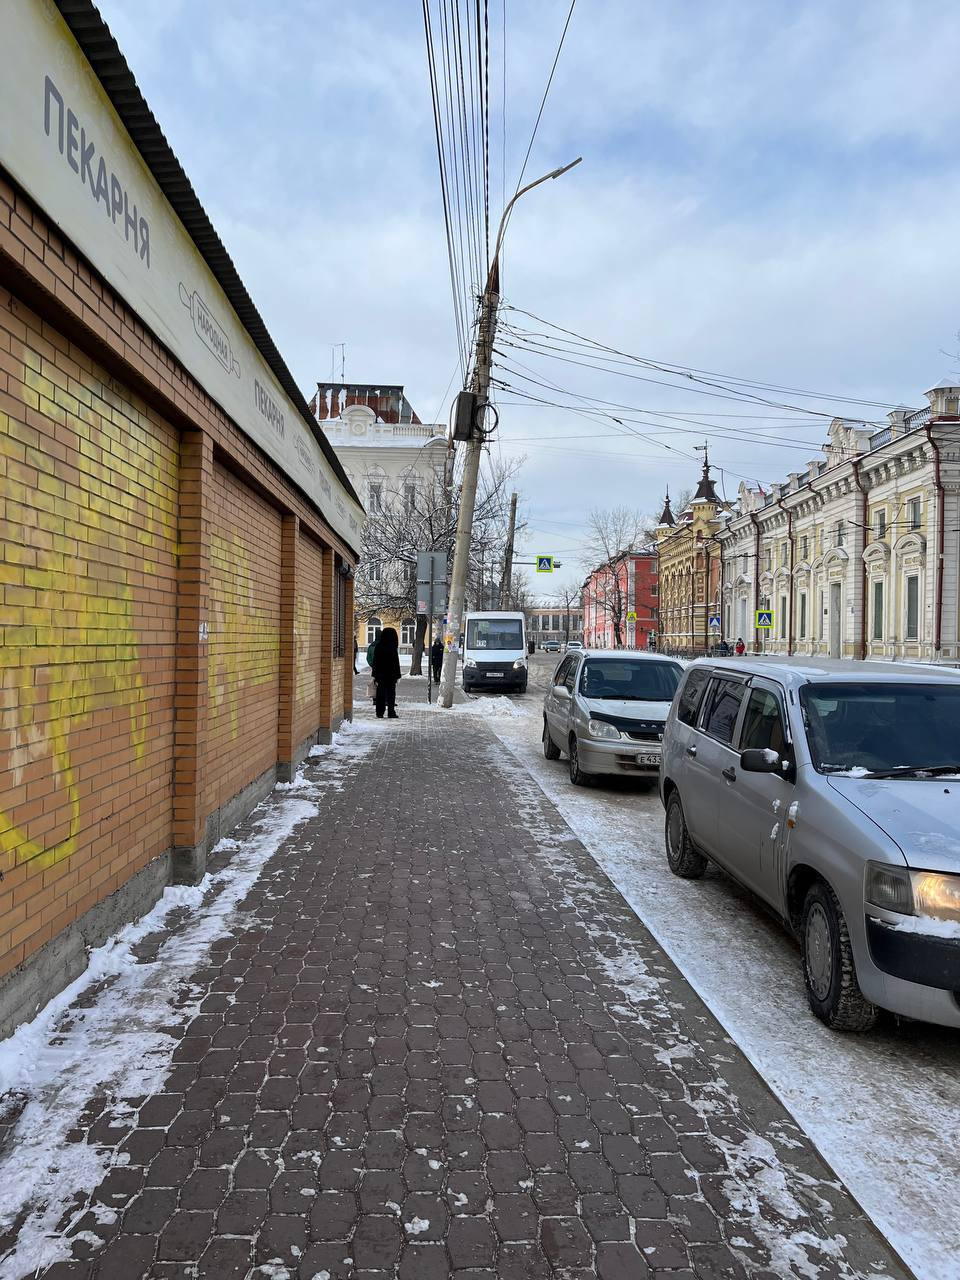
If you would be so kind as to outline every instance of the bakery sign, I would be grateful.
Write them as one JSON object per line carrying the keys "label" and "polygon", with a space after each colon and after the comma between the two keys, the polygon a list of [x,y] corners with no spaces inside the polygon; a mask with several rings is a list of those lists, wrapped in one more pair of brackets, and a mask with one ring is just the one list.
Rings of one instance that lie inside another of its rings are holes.
{"label": "bakery sign", "polygon": [[0,162],[227,414],[309,496],[331,526],[356,549],[364,518],[363,510],[343,486],[295,404],[280,386],[126,131],[103,88],[51,0],[0,0],[0,28],[4,36],[4,72],[0,79],[0,119],[17,122],[17,128],[0,130]]}

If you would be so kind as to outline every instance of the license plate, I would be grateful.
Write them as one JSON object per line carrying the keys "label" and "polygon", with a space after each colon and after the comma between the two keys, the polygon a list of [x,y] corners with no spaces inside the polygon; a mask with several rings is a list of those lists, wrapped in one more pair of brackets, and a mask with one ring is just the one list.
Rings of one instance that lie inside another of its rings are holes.
{"label": "license plate", "polygon": [[661,756],[657,754],[642,753],[637,755],[636,762],[639,765],[659,767]]}
{"label": "license plate", "polygon": [[486,672],[487,678],[503,678],[504,673],[500,672]]}

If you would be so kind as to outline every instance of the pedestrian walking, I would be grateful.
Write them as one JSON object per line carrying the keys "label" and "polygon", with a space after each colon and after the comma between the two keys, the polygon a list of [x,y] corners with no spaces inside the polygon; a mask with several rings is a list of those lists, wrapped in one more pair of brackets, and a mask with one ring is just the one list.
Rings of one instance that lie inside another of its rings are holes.
{"label": "pedestrian walking", "polygon": [[397,683],[401,676],[399,657],[399,638],[396,629],[388,627],[383,629],[373,651],[371,666],[372,675],[376,685],[375,704],[377,718],[383,718],[385,710],[389,719],[398,718],[395,705]]}
{"label": "pedestrian walking", "polygon": [[745,644],[742,638],[738,637],[735,646],[735,654],[738,656],[742,656],[745,652]]}
{"label": "pedestrian walking", "polygon": [[354,635],[353,658],[353,674],[357,676],[358,672],[357,662],[359,651],[358,639]]}
{"label": "pedestrian walking", "polygon": [[430,652],[430,658],[434,683],[439,683],[441,679],[443,658],[444,654],[444,646],[441,638],[438,635],[433,641]]}

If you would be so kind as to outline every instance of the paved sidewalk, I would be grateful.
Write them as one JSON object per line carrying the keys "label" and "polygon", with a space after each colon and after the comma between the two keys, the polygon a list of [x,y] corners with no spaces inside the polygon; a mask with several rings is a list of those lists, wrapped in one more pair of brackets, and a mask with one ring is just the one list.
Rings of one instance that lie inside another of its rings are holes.
{"label": "paved sidewalk", "polygon": [[467,706],[446,714],[404,700],[397,723],[363,718],[354,739],[370,745],[337,764],[335,751],[306,767],[320,815],[303,820],[255,884],[228,936],[214,942],[191,978],[203,1001],[178,1041],[163,1089],[117,1120],[98,1098],[73,1140],[108,1147],[114,1164],[87,1213],[74,1219],[74,1259],[37,1272],[52,1280],[190,1277],[338,1280],[345,1277],[486,1280],[784,1277],[904,1277],[906,1273],[540,792]]}

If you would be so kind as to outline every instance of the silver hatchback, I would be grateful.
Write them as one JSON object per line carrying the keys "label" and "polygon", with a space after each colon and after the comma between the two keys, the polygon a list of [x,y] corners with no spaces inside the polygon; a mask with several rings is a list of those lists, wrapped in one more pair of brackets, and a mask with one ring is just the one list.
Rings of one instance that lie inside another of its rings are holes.
{"label": "silver hatchback", "polygon": [[832,1029],[860,1031],[873,1025],[878,1008],[947,1026],[960,1027],[960,673],[929,667],[803,659],[802,665],[761,658],[695,661],[688,669],[666,722],[660,779],[668,864],[678,877],[697,878],[712,859],[772,907],[798,936],[808,1000],[813,1012]]}
{"label": "silver hatchback", "polygon": [[595,776],[630,774],[655,778],[658,772],[664,722],[683,670],[680,663],[653,653],[618,651],[570,651],[557,668],[543,703],[543,752],[548,761],[559,759],[561,753],[567,753],[571,783],[585,785]]}

